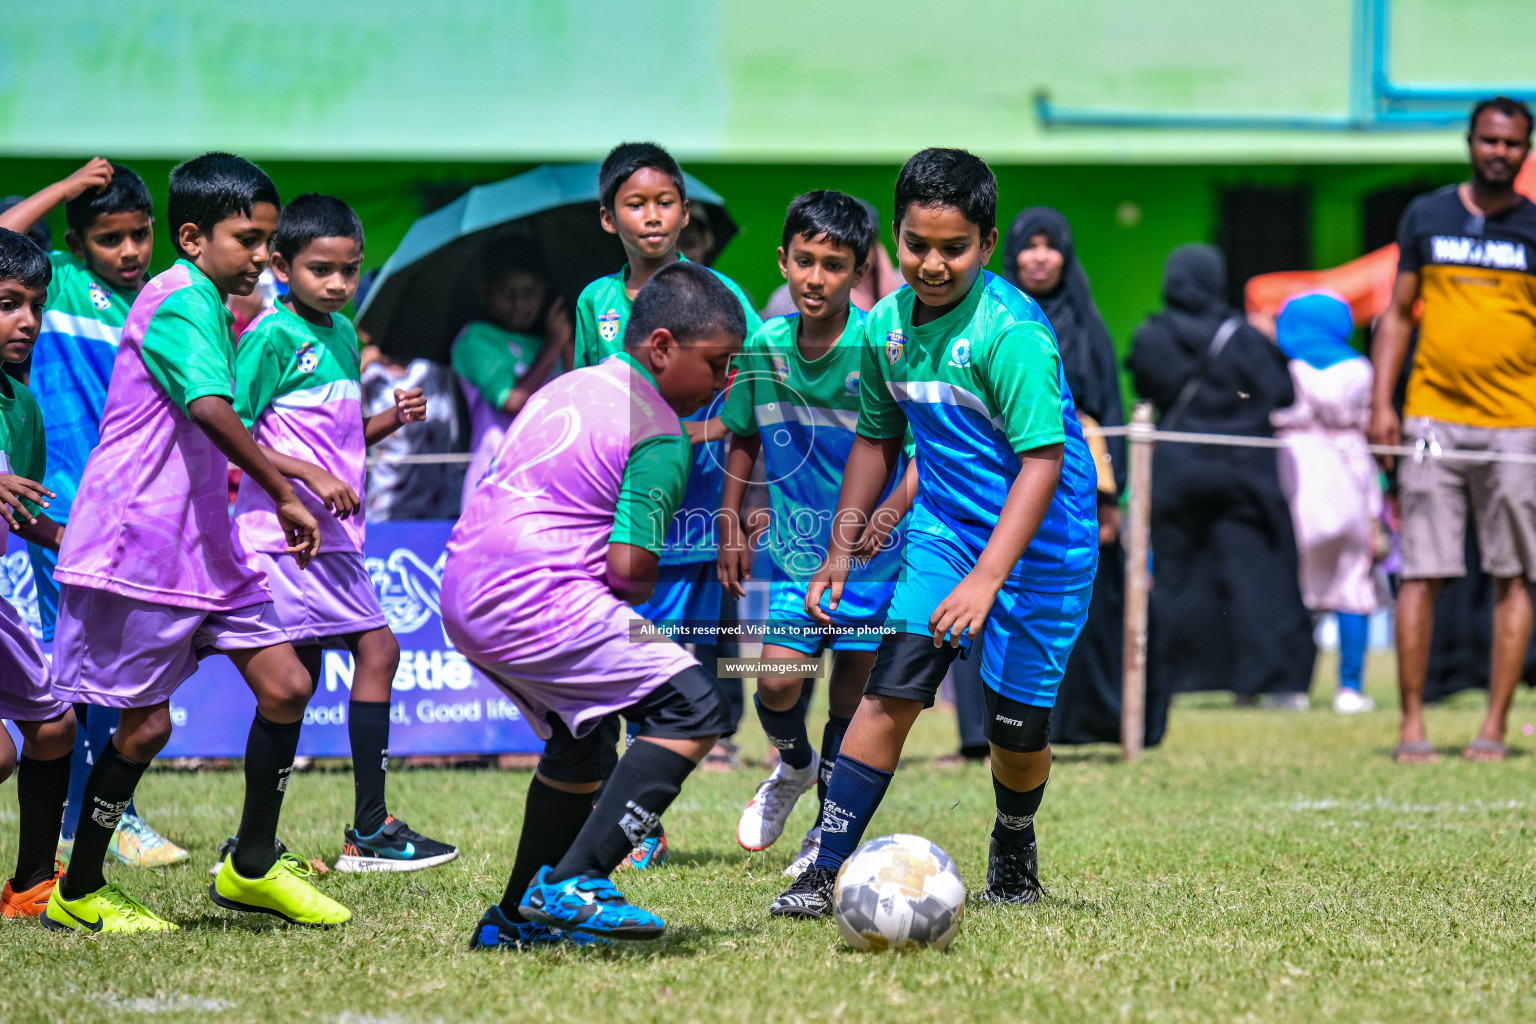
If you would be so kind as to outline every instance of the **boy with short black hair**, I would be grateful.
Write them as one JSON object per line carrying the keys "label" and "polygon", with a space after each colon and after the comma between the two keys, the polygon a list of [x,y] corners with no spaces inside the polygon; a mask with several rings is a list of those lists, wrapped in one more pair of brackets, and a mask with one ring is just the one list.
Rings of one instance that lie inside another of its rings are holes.
{"label": "boy with short black hair", "polygon": [[[60,203],[64,204],[66,250],[49,253],[53,274],[26,385],[39,400],[48,446],[46,486],[56,494],[49,512],[59,524],[67,524],[85,463],[99,440],[99,426],[122,328],[149,266],[153,247],[152,202],[140,176],[124,166],[96,157],[66,178],[43,189],[0,214],[0,226],[23,231]],[[75,707],[80,725],[71,775],[70,798],[61,832],[60,860],[68,861],[80,810],[80,800],[93,755],[103,751],[119,718],[115,708]],[[108,848],[112,858],[130,866],[161,867],[187,859],[187,851],[157,834],[130,803]],[[43,640],[53,640],[57,608],[56,549],[29,543]]]}
{"label": "boy with short black hair", "polygon": [[[480,270],[480,299],[485,318],[468,321],[451,344],[451,359],[469,410],[471,460],[464,479],[463,503],[466,507],[470,495],[484,474],[511,421],[562,360],[569,367],[571,358],[572,323],[561,298],[546,304],[548,290],[545,270],[536,253],[508,239],[491,245],[483,255]],[[543,320],[543,336],[532,334]]]}
{"label": "boy with short black hair", "polygon": [[345,829],[337,871],[413,871],[449,862],[459,856],[456,848],[416,833],[386,810],[385,793],[391,688],[400,653],[363,560],[364,510],[361,499],[368,446],[427,414],[422,390],[395,390],[395,406],[366,419],[361,412],[360,351],[351,321],[340,312],[353,298],[363,257],[363,228],[354,211],[339,198],[311,193],[298,196],[282,211],[273,243],[272,270],[288,294],[257,317],[240,337],[235,356],[235,409],[273,466],[294,483],[294,492],[320,524],[322,550],[303,568],[286,556],[287,544],[272,498],[251,476],[242,478],[234,508],[236,548],[251,568],[264,574],[283,628],[317,687],[324,647],[348,649],[355,659],[347,721],[354,773],[355,813],[352,826]]}
{"label": "boy with short black hair", "polygon": [[[0,598],[0,718],[13,720],[24,738],[18,777],[19,842],[15,874],[0,889],[0,917],[7,921],[41,916],[56,884],[54,855],[68,787],[75,721],[69,705],[50,694],[48,662],[33,636],[10,603]],[[12,530],[29,541],[57,548],[63,529],[42,511],[55,495],[38,481],[45,476],[46,450],[41,412],[27,387],[0,372],[0,552]],[[52,271],[47,256],[30,238],[0,227],[0,363],[24,363],[37,337]],[[17,767],[16,751],[7,730],[0,726],[0,783]]]}
{"label": "boy with short black hair", "polygon": [[[599,168],[600,214],[603,229],[619,237],[628,261],[620,271],[591,282],[579,296],[576,313],[575,366],[589,366],[619,351],[634,298],[654,273],[683,259],[678,249],[679,236],[690,219],[685,178],[674,158],[655,143],[623,143],[609,153]],[[650,621],[701,631],[690,633],[708,670],[713,671],[714,638],[707,635],[721,616],[723,593],[713,568],[717,550],[715,529],[722,491],[724,454],[719,448],[726,432],[713,407],[706,407],[686,418],[693,466],[685,496],[661,554],[661,572],[650,600],[636,608],[636,614]],[[665,837],[651,837],[637,852],[632,865],[643,868],[667,858]],[[710,270],[739,299],[750,336],[762,321],[738,286],[726,276]]]}
{"label": "boy with short black hair", "polygon": [[829,554],[807,589],[806,611],[819,622],[839,606],[862,529],[898,459],[907,427],[914,436],[920,481],[903,543],[904,570],[892,600],[890,619],[898,634],[885,636],[830,780],[822,819],[822,847],[813,866],[768,908],[773,915],[820,917],[830,913],[837,870],[856,847],[885,793],[910,728],[934,697],[954,656],[981,643],[996,807],[984,901],[1029,904],[1040,898],[1033,820],[1049,773],[1048,720],[1068,657],[1085,620],[1097,562],[1096,473],[1062,371],[1052,329],[1036,303],[983,268],[996,246],[996,180],[983,160],[961,150],[927,149],[908,160],[896,182],[894,226],[901,268],[909,286],[883,299],[868,316],[857,435],[847,463]]}
{"label": "boy with short black hair", "polygon": [[[539,391],[514,422],[453,533],[443,579],[442,623],[453,645],[511,697],[547,745],[529,791],[516,860],[501,904],[488,909],[475,931],[472,946],[520,948],[587,935],[642,939],[660,936],[665,926],[656,916],[629,904],[607,877],[658,823],[688,775],[730,724],[720,687],[684,649],[664,637],[632,636],[633,608],[654,584],[659,553],[685,488],[690,460],[682,416],[701,408],[724,386],[726,369],[746,334],[745,318],[733,293],[705,269],[682,262],[656,272],[635,300],[620,354],[557,378]],[[636,740],[616,763],[619,713],[639,727]]]}
{"label": "boy with short black hair", "polygon": [[[778,839],[800,795],[814,783],[821,795],[872,664],[901,558],[894,550],[882,552],[853,573],[830,629],[806,615],[806,585],[827,553],[833,513],[857,422],[865,314],[851,305],[851,292],[860,283],[873,227],[860,201],[841,192],[817,190],[798,197],[788,206],[778,260],[798,312],[768,320],[745,345],[720,417],[732,434],[722,505],[724,523],[718,564],[721,583],[738,598],[745,594],[740,581],[750,577],[752,554],[737,523],[748,480],[759,454],[764,458],[773,512],[768,538],[774,567],[762,659],[815,658],[825,646],[833,651],[828,714],[819,757],[807,734],[803,676],[795,674],[758,677],[755,703],[760,724],[782,759],[740,816],[736,839],[746,850],[765,850]],[[820,852],[819,816],[786,873],[796,878]]]}
{"label": "boy with short black hair", "polygon": [[351,912],[308,885],[309,866],[276,848],[276,826],[313,682],[287,640],[263,577],[240,561],[233,543],[226,483],[226,464],[231,461],[273,497],[287,552],[305,564],[320,551],[320,525],[260,450],[233,409],[234,347],[226,295],[251,293],[264,267],[281,205],[276,188],[259,167],[231,154],[210,153],[179,165],[171,174],[168,213],[173,243],[182,258],[144,287],[130,312],[116,358],[97,447],[87,463],[79,491],[94,513],[68,528],[56,572],[61,588],[52,691],[60,698],[119,707],[120,725],[89,776],[71,863],[49,901],[44,923],[61,930],[139,932],[177,929],[102,877],[102,861],[112,832],[146,767],[170,737],[170,696],[195,670],[200,656],[220,650],[233,660],[255,695],[257,705],[244,760],[246,788],[237,850],[226,860],[209,891],[214,903],[230,909],[268,913],[302,925],[342,924]]}

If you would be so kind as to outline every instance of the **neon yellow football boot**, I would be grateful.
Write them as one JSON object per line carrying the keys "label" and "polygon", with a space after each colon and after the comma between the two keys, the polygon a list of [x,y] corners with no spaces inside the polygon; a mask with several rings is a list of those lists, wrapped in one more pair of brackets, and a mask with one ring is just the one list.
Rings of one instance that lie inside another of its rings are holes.
{"label": "neon yellow football boot", "polygon": [[351,911],[314,888],[307,880],[315,874],[314,869],[293,854],[283,853],[265,875],[257,879],[248,879],[236,872],[233,855],[224,859],[210,888],[210,896],[215,904],[230,910],[271,914],[295,924],[326,927],[344,924],[352,918]]}
{"label": "neon yellow football boot", "polygon": [[158,916],[115,884],[109,883],[100,889],[73,900],[64,899],[61,886],[55,887],[42,917],[43,924],[52,930],[92,933],[132,933],[177,931],[179,926]]}

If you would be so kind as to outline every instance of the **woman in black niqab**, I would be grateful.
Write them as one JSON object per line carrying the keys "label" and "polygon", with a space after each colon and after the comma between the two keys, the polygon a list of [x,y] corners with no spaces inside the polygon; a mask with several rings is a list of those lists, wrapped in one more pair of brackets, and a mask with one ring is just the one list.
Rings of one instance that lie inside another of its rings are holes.
{"label": "woman in black niqab", "polygon": [[[1274,449],[1163,443],[1154,450],[1151,524],[1157,622],[1150,641],[1149,663],[1171,690],[1229,690],[1243,697],[1305,693],[1310,684],[1315,653],[1310,615],[1302,603],[1292,519],[1279,480]],[[1220,251],[1206,244],[1176,248],[1165,264],[1163,290],[1166,308],[1138,328],[1127,364],[1139,393],[1157,406],[1160,429],[1271,438],[1271,413],[1294,403],[1294,392],[1285,355],[1225,302],[1225,263]],[[1227,321],[1236,322],[1218,353],[1212,346]]]}

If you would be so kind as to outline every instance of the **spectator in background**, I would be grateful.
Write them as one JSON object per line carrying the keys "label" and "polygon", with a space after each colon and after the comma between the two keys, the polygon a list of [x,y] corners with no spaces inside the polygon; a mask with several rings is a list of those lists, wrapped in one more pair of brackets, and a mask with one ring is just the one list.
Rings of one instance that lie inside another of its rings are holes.
{"label": "spectator in background", "polygon": [[1382,501],[1378,470],[1366,446],[1372,379],[1371,363],[1349,344],[1354,322],[1348,302],[1332,292],[1314,292],[1292,298],[1282,309],[1276,323],[1277,343],[1287,358],[1296,397],[1295,404],[1272,414],[1272,422],[1288,445],[1279,454],[1279,474],[1291,508],[1298,549],[1303,602],[1313,613],[1334,612],[1338,627],[1340,679],[1332,704],[1337,713],[1372,711],[1376,704],[1362,693],[1369,615],[1377,609],[1375,567]]}
{"label": "spectator in background", "polygon": [[[1468,760],[1503,761],[1508,712],[1529,645],[1533,611],[1527,580],[1536,579],[1536,474],[1529,465],[1443,460],[1443,449],[1536,455],[1536,205],[1515,191],[1514,182],[1531,147],[1532,114],[1524,103],[1498,96],[1473,107],[1468,135],[1473,178],[1414,200],[1399,225],[1400,262],[1390,304],[1380,318],[1373,341],[1375,374],[1369,434],[1375,444],[1410,444],[1417,451],[1398,468],[1403,566],[1397,613],[1398,667],[1403,716],[1395,760],[1420,763],[1438,759],[1424,728],[1423,699],[1437,594],[1444,581],[1465,575],[1463,540],[1470,510],[1485,572],[1495,580],[1489,707],[1481,727],[1463,753]],[[1405,356],[1417,301],[1423,300],[1423,317],[1401,422],[1393,407],[1391,391]]]}
{"label": "spectator in background", "polygon": [[[358,327],[359,342],[363,343],[361,377],[363,415],[370,416],[395,405],[394,389],[422,388],[427,400],[427,420],[404,425],[371,449],[369,455],[386,457],[446,454],[461,451],[461,433],[454,375],[447,366],[419,358],[402,364],[371,344],[367,333]],[[465,467],[457,463],[428,463],[406,464],[382,460],[368,468],[366,487],[366,513],[369,521],[436,519],[455,519],[459,513]],[[373,269],[361,277],[353,308],[360,308],[379,271]]]}
{"label": "spectator in background", "polygon": [[557,362],[567,367],[573,365],[573,322],[560,297],[549,303],[545,271],[538,256],[521,247],[507,246],[486,250],[480,272],[480,299],[484,317],[467,322],[452,343],[451,358],[470,411],[470,450],[472,454],[463,485],[464,504],[489,465],[508,427],[530,397],[554,372]]}
{"label": "spectator in background", "polygon": [[[1259,698],[1265,706],[1305,709],[1315,655],[1311,619],[1301,599],[1293,528],[1272,449],[1167,443],[1158,445],[1154,457],[1151,531],[1158,616],[1151,638],[1150,660],[1172,691],[1233,690],[1244,704]],[[1223,255],[1211,245],[1186,245],[1174,250],[1165,266],[1163,287],[1166,309],[1140,326],[1127,363],[1138,391],[1159,408],[1159,429],[1271,438],[1271,414],[1293,402],[1294,392],[1283,354],[1224,300],[1226,272]]]}

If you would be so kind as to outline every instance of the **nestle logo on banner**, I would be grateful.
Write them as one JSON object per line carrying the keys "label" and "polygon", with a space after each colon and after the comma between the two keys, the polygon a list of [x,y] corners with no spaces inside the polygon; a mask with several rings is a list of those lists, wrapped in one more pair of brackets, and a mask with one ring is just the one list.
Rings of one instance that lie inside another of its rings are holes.
{"label": "nestle logo on banner", "polygon": [[1525,244],[1504,241],[1452,236],[1433,236],[1431,242],[1433,262],[1440,264],[1452,264],[1514,270],[1528,270]]}

